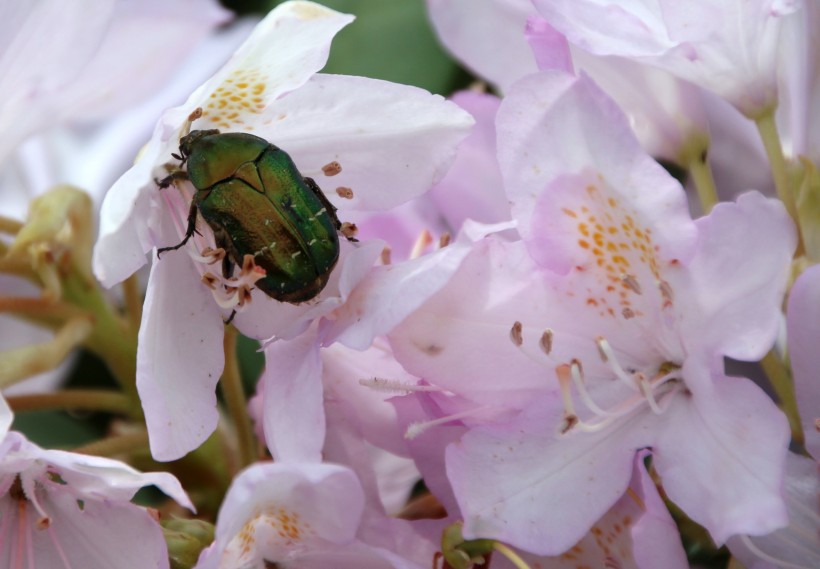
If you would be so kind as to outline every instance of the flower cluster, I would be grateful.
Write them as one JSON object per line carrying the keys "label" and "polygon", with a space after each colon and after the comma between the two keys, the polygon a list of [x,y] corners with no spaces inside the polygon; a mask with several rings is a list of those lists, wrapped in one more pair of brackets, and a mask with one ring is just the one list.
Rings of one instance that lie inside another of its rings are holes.
{"label": "flower cluster", "polygon": [[[56,182],[84,184],[101,205],[75,187],[31,188],[26,222],[4,211],[0,231],[13,237],[0,243],[3,311],[51,332],[0,354],[0,470],[0,558],[7,567],[340,568],[686,568],[688,550],[723,547],[747,567],[816,567],[820,561],[818,493],[820,445],[820,271],[820,127],[820,50],[812,34],[820,9],[800,0],[609,2],[589,0],[427,0],[428,16],[443,45],[479,82],[447,99],[416,87],[363,77],[323,74],[333,38],[355,18],[306,0],[284,1],[254,25],[240,22],[216,33],[229,14],[209,0],[187,0],[187,16],[112,0],[92,17],[52,0],[15,12],[3,59],[9,104],[0,117],[15,128],[0,152],[0,190],[31,168],[30,136],[97,120],[92,140],[116,147],[102,172],[82,180],[54,166]],[[49,407],[107,412],[107,437],[69,451],[43,449],[12,428],[21,413]],[[120,34],[138,36],[148,15],[164,22],[153,39],[211,55],[191,74],[170,58],[120,95],[104,48],[131,53],[116,69],[119,78],[142,68]],[[21,395],[5,388],[58,365],[78,346],[99,355],[112,371],[120,391],[61,389]],[[264,366],[247,401],[236,351],[239,335],[263,352]],[[31,35],[62,21],[61,33],[28,64],[21,63]],[[61,159],[75,168],[89,156],[74,151]],[[167,497],[134,495],[142,486],[156,486]],[[120,106],[144,129],[129,130]],[[123,283],[121,298],[104,290]]]}

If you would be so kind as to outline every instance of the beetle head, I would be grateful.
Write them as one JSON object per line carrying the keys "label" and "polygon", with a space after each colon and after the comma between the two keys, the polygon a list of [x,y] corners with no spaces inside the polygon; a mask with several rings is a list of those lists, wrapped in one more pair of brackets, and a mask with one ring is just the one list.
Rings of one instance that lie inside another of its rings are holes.
{"label": "beetle head", "polygon": [[207,130],[196,130],[192,131],[188,134],[180,139],[179,150],[183,161],[185,161],[190,154],[192,149],[199,140],[205,137],[218,134],[221,132],[216,129],[209,129]]}

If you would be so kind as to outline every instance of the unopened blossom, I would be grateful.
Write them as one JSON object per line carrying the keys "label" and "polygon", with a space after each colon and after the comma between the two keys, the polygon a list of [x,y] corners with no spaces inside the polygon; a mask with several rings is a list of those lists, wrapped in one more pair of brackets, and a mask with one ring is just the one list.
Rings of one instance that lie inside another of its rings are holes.
{"label": "unopened blossom", "polygon": [[389,569],[421,567],[387,550],[367,544],[357,536],[365,507],[365,498],[361,485],[353,472],[345,467],[330,464],[258,463],[243,471],[233,482],[219,511],[214,544],[202,553],[196,569],[233,569],[239,567],[251,569],[317,567]]}
{"label": "unopened blossom", "polygon": [[[294,1],[281,4],[266,17],[223,69],[190,96],[186,104],[165,112],[138,163],[113,186],[103,205],[100,236],[95,252],[95,274],[108,287],[122,280],[146,262],[146,253],[182,242],[193,188],[187,181],[160,191],[154,181],[178,163],[171,157],[196,108],[203,112],[189,128],[247,132],[270,141],[288,152],[303,175],[314,177],[344,218],[345,208],[386,209],[420,194],[444,172],[472,120],[455,106],[420,89],[363,78],[314,74],[324,65],[333,36],[353,19],[311,2]],[[222,277],[211,231],[200,222],[198,232],[184,249],[167,252],[152,265],[139,339],[137,383],[145,409],[154,457],[164,460],[176,458],[196,447],[213,431],[217,418],[214,388],[223,366],[222,341],[224,322],[237,309],[234,324],[247,336],[258,338],[299,336],[313,320],[336,308],[381,252],[380,243],[351,244],[342,238],[340,259],[325,290],[313,301],[299,305],[278,302],[257,291],[251,293],[260,274],[252,265],[238,267],[232,280]]]}
{"label": "unopened blossom", "polygon": [[447,285],[389,335],[398,359],[410,372],[463,399],[431,414],[432,421],[458,420],[469,428],[446,452],[447,475],[465,520],[465,537],[496,538],[537,554],[558,554],[573,544],[625,491],[636,449],[650,447],[667,495],[720,543],[735,533],[760,535],[787,524],[780,489],[789,434],[785,418],[766,394],[749,380],[724,375],[723,357],[757,361],[774,343],[796,233],[781,204],[753,192],[692,222],[681,186],[641,150],[620,110],[587,77],[547,72],[523,80],[506,96],[498,115],[499,161],[522,242],[484,241],[467,257]]}
{"label": "unopened blossom", "polygon": [[777,66],[784,18],[802,8],[802,0],[696,0],[683,3],[672,0],[661,0],[654,3],[638,2],[616,3],[606,0],[532,0],[538,11],[572,43],[596,55],[617,55],[639,62],[657,66],[722,96],[745,114],[752,116],[771,108],[777,101]]}
{"label": "unopened blossom", "polygon": [[176,478],[166,473],[141,473],[120,461],[61,451],[41,449],[16,432],[10,432],[0,444],[0,564],[4,567],[23,567],[108,569],[112,567],[142,569],[146,567],[169,568],[169,561],[165,540],[156,515],[130,501],[138,490],[153,484],[186,508],[194,509]]}

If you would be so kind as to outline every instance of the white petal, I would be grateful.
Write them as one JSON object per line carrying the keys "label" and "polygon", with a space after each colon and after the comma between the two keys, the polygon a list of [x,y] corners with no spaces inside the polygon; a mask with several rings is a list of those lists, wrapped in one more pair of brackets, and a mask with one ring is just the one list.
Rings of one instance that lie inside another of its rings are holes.
{"label": "white petal", "polygon": [[[444,174],[454,158],[457,144],[466,136],[474,121],[470,115],[451,102],[418,88],[360,77],[316,75],[301,88],[277,101],[271,108],[275,121],[259,133],[290,154],[303,174],[314,178],[332,202],[341,209],[341,218],[345,208],[379,210],[394,207],[426,191]],[[338,161],[343,170],[331,179],[323,176],[321,167],[333,161]],[[352,188],[353,199],[340,200],[333,190],[338,187]]]}
{"label": "white petal", "polygon": [[215,389],[224,365],[223,343],[224,325],[219,309],[208,289],[201,284],[199,275],[185,250],[167,252],[153,265],[148,285],[139,335],[137,362],[137,384],[145,413],[153,456],[158,460],[175,460],[197,447],[213,432],[218,420]]}

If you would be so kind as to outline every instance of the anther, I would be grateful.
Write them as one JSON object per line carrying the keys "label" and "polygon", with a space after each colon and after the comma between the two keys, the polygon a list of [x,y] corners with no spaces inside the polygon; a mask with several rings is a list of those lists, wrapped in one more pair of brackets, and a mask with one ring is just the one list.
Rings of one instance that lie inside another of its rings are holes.
{"label": "anther", "polygon": [[449,232],[445,232],[440,236],[439,243],[439,248],[443,248],[450,244],[451,240],[451,235]]}
{"label": "anther", "polygon": [[621,282],[637,294],[641,295],[641,288],[636,278],[632,275],[627,274],[623,274],[621,277]]}
{"label": "anther", "polygon": [[410,259],[414,259],[420,257],[425,249],[427,247],[431,244],[433,240],[431,235],[429,231],[423,230],[418,237],[415,242],[409,256]]}
{"label": "anther", "polygon": [[521,322],[516,321],[513,325],[510,331],[510,338],[514,345],[518,347],[522,346],[523,342],[523,337],[522,333],[523,327]]}
{"label": "anther", "polygon": [[622,314],[625,319],[630,319],[635,317],[635,313],[631,308],[627,307],[626,307],[622,309]]}
{"label": "anther", "polygon": [[389,246],[385,245],[381,252],[381,260],[384,265],[391,265],[391,249]]}
{"label": "anther", "polygon": [[343,222],[341,226],[340,231],[342,235],[349,239],[354,238],[358,231],[357,226],[353,223],[347,222]]}
{"label": "anther", "polygon": [[330,177],[334,176],[338,174],[342,171],[342,167],[338,161],[332,161],[325,165],[321,168],[324,175]]}
{"label": "anther", "polygon": [[539,346],[546,355],[550,355],[553,345],[553,338],[554,332],[550,329],[546,329],[542,334],[539,342]]}
{"label": "anther", "polygon": [[345,199],[352,199],[354,196],[354,191],[350,188],[341,186],[336,188],[336,192],[339,197]]}
{"label": "anther", "polygon": [[660,281],[658,284],[661,293],[665,301],[664,307],[666,307],[672,304],[673,300],[673,290],[667,281]]}

